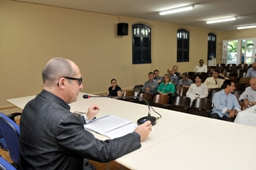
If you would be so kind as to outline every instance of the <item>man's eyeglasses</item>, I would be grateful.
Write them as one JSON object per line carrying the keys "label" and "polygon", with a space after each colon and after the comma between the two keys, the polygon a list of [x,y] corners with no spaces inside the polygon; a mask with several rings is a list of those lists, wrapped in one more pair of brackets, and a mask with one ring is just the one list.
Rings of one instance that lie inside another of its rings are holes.
{"label": "man's eyeglasses", "polygon": [[76,80],[78,83],[78,85],[81,85],[82,83],[82,78],[78,78],[68,77],[64,77],[64,78],[72,80]]}

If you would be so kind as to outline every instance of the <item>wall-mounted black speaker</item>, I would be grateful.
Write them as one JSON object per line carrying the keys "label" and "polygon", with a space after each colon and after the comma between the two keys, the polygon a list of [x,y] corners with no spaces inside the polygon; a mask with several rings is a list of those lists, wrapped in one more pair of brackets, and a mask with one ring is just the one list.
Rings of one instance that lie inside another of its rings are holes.
{"label": "wall-mounted black speaker", "polygon": [[128,23],[118,23],[117,26],[117,35],[121,36],[128,35]]}

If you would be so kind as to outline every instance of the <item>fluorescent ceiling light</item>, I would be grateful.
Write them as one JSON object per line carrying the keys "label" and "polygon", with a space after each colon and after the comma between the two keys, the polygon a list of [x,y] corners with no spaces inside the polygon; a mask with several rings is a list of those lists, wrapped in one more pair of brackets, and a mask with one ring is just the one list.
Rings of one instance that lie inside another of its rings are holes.
{"label": "fluorescent ceiling light", "polygon": [[225,22],[232,21],[236,20],[236,17],[229,17],[231,18],[227,18],[215,20],[208,21],[205,23],[210,24],[222,22]]}
{"label": "fluorescent ceiling light", "polygon": [[196,5],[188,5],[190,6],[185,6],[171,9],[164,11],[158,13],[161,15],[165,15],[169,14],[176,13],[184,11],[192,10],[195,6]]}
{"label": "fluorescent ceiling light", "polygon": [[247,26],[237,27],[237,29],[245,29],[256,28],[256,25],[252,25],[254,26]]}

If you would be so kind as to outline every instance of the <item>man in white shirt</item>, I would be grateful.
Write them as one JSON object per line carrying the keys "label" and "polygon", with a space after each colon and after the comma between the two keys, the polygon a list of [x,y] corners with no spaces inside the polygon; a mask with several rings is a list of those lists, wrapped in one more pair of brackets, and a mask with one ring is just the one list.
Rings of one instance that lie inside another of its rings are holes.
{"label": "man in white shirt", "polygon": [[244,92],[240,95],[239,100],[240,101],[244,103],[245,108],[252,107],[250,106],[256,105],[256,78],[252,78],[250,81],[250,87],[247,87]]}
{"label": "man in white shirt", "polygon": [[208,69],[206,65],[204,65],[204,60],[202,59],[200,60],[199,61],[199,65],[198,65],[195,67],[194,72],[203,72],[207,73]]}
{"label": "man in white shirt", "polygon": [[208,88],[208,90],[210,90],[214,88],[221,88],[222,85],[224,81],[224,79],[222,79],[218,78],[219,71],[217,70],[213,70],[212,73],[212,77],[208,77],[205,81],[204,83]]}

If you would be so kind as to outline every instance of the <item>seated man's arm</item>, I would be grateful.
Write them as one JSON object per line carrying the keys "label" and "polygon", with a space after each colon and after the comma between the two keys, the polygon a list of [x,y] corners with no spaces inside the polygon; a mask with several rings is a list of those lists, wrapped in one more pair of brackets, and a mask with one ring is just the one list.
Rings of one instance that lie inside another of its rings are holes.
{"label": "seated man's arm", "polygon": [[145,92],[146,87],[146,83],[148,82],[145,82],[142,88],[142,92]]}
{"label": "seated man's arm", "polygon": [[145,138],[140,138],[139,136],[132,133],[126,135],[122,137],[111,140],[102,141],[97,139],[89,132],[85,130],[83,125],[81,119],[72,114],[67,114],[60,119],[58,124],[53,134],[58,145],[60,151],[74,157],[82,157],[93,160],[103,162],[107,162],[118,158],[141,147],[140,140],[142,140]]}
{"label": "seated man's arm", "polygon": [[244,106],[247,107],[248,107],[249,103],[251,103],[248,99],[249,92],[247,88],[246,89],[241,95],[240,94],[239,101],[243,102]]}
{"label": "seated man's arm", "polygon": [[150,91],[151,93],[155,93],[158,87],[158,82],[155,81],[151,87],[150,86]]}

